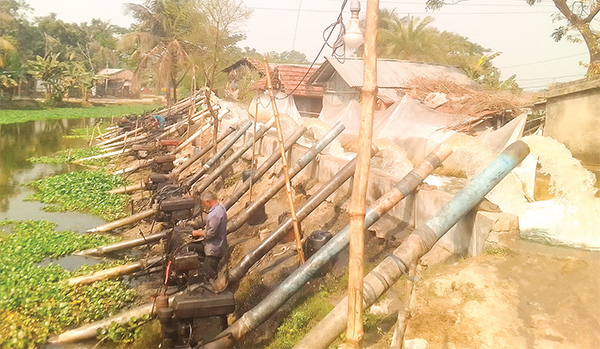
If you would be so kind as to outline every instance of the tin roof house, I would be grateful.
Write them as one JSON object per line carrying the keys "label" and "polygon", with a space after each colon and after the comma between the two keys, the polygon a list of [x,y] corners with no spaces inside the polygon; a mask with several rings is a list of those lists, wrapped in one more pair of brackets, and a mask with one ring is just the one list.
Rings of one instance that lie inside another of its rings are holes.
{"label": "tin roof house", "polygon": [[107,68],[98,72],[96,76],[98,80],[95,85],[95,96],[104,97],[129,98],[140,98],[140,86],[134,72],[127,69],[111,69]]}
{"label": "tin roof house", "polygon": [[[280,111],[290,115],[295,119],[297,118],[290,114],[298,114],[303,117],[317,117],[322,107],[322,103],[323,89],[318,86],[311,86],[307,85],[307,81],[318,69],[307,65],[287,64],[269,64],[269,70],[274,91],[278,98],[278,105],[285,104]],[[226,90],[226,94],[230,97],[234,98],[238,98],[240,81],[243,78],[244,70],[249,70],[258,72],[261,78],[249,88],[262,93],[262,99],[268,99],[266,95],[267,87],[265,65],[257,59],[251,58],[244,58],[222,70],[229,74]],[[296,107],[297,111],[287,109]],[[252,110],[249,111],[253,114]]]}

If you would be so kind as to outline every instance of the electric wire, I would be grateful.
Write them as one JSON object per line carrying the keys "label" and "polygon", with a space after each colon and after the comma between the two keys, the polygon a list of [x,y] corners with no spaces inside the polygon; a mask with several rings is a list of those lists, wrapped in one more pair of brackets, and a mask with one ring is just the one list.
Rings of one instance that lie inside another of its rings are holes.
{"label": "electric wire", "polygon": [[[345,26],[343,22],[343,12],[348,0],[344,0],[339,11],[338,17],[335,22],[334,22],[324,29],[323,34],[324,42],[311,64],[301,79],[291,92],[287,93],[282,97],[276,97],[276,99],[281,100],[286,98],[293,94],[300,86],[318,60],[322,52],[326,46],[331,47],[333,51],[331,55],[340,61],[340,58],[345,60],[345,52],[340,55],[337,51],[341,48],[344,52],[345,50],[345,45],[343,41],[343,37],[345,33]],[[338,25],[340,27],[340,31],[333,45],[329,45],[329,40]],[[329,34],[325,35],[329,29]]]}

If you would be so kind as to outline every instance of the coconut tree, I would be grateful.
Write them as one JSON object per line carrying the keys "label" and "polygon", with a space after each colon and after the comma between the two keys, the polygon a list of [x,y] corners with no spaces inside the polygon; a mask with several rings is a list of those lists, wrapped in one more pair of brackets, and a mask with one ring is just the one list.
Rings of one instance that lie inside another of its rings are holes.
{"label": "coconut tree", "polygon": [[393,57],[399,59],[422,61],[432,61],[438,54],[440,42],[435,40],[437,38],[432,34],[437,34],[437,30],[428,27],[429,24],[433,22],[433,18],[428,16],[421,20],[421,19],[409,16],[400,18],[395,12],[385,9],[380,10],[380,16],[378,40],[378,55],[382,57]]}
{"label": "coconut tree", "polygon": [[169,104],[177,102],[177,87],[189,69],[191,62],[185,46],[186,36],[203,21],[203,16],[198,12],[195,0],[147,0],[144,4],[126,3],[125,7],[126,13],[134,18],[137,22],[136,28],[134,32],[122,35],[120,39],[120,47],[132,50],[132,57],[139,59],[137,71],[138,75],[144,70],[151,67],[156,73],[155,78],[159,86],[165,86],[167,93],[167,100]]}

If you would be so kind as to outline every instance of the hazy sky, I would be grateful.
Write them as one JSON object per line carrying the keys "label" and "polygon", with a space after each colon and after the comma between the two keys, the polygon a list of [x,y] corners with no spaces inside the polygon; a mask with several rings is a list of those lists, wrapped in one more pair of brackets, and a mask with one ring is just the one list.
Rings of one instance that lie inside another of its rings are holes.
{"label": "hazy sky", "polygon": [[[408,14],[418,17],[432,16],[436,20],[429,26],[459,34],[495,52],[503,53],[492,62],[501,70],[503,79],[515,74],[521,87],[531,90],[543,89],[548,83],[575,80],[583,77],[586,69],[579,65],[579,61],[588,62],[587,48],[583,43],[554,42],[550,35],[557,25],[552,16],[558,12],[550,0],[543,0],[540,4],[530,7],[522,0],[471,0],[445,7],[440,11],[433,12],[425,10],[425,0],[380,0],[380,7],[394,9],[400,15]],[[244,0],[247,7],[253,9],[252,17],[239,29],[248,36],[239,46],[248,46],[260,52],[297,50],[306,54],[309,61],[313,60],[323,43],[322,32],[331,23],[335,21],[343,0]],[[123,2],[143,3],[143,0],[104,0],[100,1],[80,0],[24,0],[35,9],[34,16],[43,16],[55,11],[59,19],[69,22],[84,22],[94,18],[109,20],[114,24],[127,27],[132,23],[132,19],[123,14]],[[350,18],[349,2],[344,13],[345,22]],[[362,15],[366,10],[366,0],[362,0]],[[331,51],[326,48],[321,56],[330,55]]]}

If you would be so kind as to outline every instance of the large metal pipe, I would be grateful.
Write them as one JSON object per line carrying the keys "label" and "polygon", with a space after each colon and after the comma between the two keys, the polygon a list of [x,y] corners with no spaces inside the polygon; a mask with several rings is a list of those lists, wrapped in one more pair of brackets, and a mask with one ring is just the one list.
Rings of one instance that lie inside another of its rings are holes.
{"label": "large metal pipe", "polygon": [[211,158],[204,164],[200,170],[199,170],[190,178],[184,183],[185,187],[189,189],[199,179],[224,155],[227,150],[232,147],[235,142],[243,135],[252,124],[252,122],[248,120],[242,124],[240,128],[234,133],[229,141]]}
{"label": "large metal pipe", "polygon": [[[250,187],[252,182],[253,184],[260,179],[264,173],[276,163],[281,156],[281,152],[273,152],[263,163],[259,168],[252,172],[251,177],[246,180],[240,187],[223,202],[223,205],[228,209],[236,203]],[[305,126],[299,126],[292,135],[287,138],[284,145],[285,149],[288,150],[307,130]]]}
{"label": "large metal pipe", "polygon": [[76,286],[87,285],[99,281],[118,278],[124,275],[128,275],[145,269],[152,266],[162,265],[163,256],[156,256],[148,259],[143,259],[132,263],[98,271],[88,275],[84,275],[72,278],[66,281],[69,286]]}
{"label": "large metal pipe", "polygon": [[97,256],[112,253],[118,251],[148,244],[156,243],[167,236],[167,231],[162,231],[146,236],[142,238],[134,239],[129,240],[106,245],[90,249],[74,252],[73,255],[84,256],[93,255]]}
{"label": "large metal pipe", "polygon": [[97,155],[78,159],[73,161],[73,163],[80,163],[91,160],[103,158],[110,157],[117,155],[125,154],[130,152],[132,148],[127,148],[129,149],[125,149]]}
{"label": "large metal pipe", "polygon": [[[528,146],[523,141],[518,141],[512,144],[475,178],[469,183],[434,216],[428,220],[426,224],[420,227],[412,234],[390,255],[365,277],[364,282],[363,305],[369,307],[390,287],[398,280],[401,275],[407,273],[411,264],[415,263],[452,227],[467,213],[475,207],[493,187],[497,185],[505,176],[525,158],[529,152]],[[298,343],[296,344],[295,349],[306,349],[327,348],[344,330],[347,317],[347,298],[345,298]]]}
{"label": "large metal pipe", "polygon": [[[206,147],[201,148],[199,152],[192,155],[192,156],[179,166],[172,170],[170,175],[172,179],[177,180],[180,173],[186,169],[192,164],[203,156],[207,153],[212,149],[214,144],[211,141]],[[220,134],[217,140],[217,143],[221,142],[225,138],[231,134],[236,129],[230,126],[224,133]]]}
{"label": "large metal pipe", "polygon": [[[349,226],[346,226],[325,245],[318,250],[315,254],[295,271],[272,292],[256,306],[245,314],[228,328],[216,337],[218,338],[202,347],[207,349],[222,348],[231,348],[237,341],[256,328],[293,296],[307,282],[324,266],[347,246],[349,242]],[[372,208],[366,209],[365,222],[365,229],[372,225],[384,214],[401,200],[415,190],[420,183],[451,154],[452,150],[447,144],[443,144],[427,156],[425,160],[410,172],[392,189],[385,195],[376,201]]]}
{"label": "large metal pipe", "polygon": [[266,133],[273,125],[275,121],[274,117],[261,127],[257,132],[256,136],[249,140],[222,163],[219,167],[214,170],[196,186],[195,190],[198,194],[202,192],[211,184],[230,166],[236,161],[249,149],[253,146],[254,142],[262,138]]}
{"label": "large metal pipe", "polygon": [[108,223],[102,225],[88,230],[86,232],[90,233],[107,232],[116,229],[125,225],[134,223],[151,216],[158,212],[158,205],[156,205],[150,209],[136,213],[136,214]]}
{"label": "large metal pipe", "polygon": [[112,151],[116,151],[116,149],[124,147],[128,145],[132,145],[136,142],[140,141],[145,140],[148,138],[149,134],[145,133],[141,134],[141,135],[112,144],[104,146],[101,147],[102,150],[107,152]]}
{"label": "large metal pipe", "polygon": [[[90,229],[86,232],[92,233],[101,232],[106,232],[120,227],[129,224],[133,223],[148,217],[156,213],[158,210],[157,206],[122,219],[105,224],[95,228]],[[251,125],[252,121],[246,121],[234,135],[230,141],[221,149],[221,151],[209,160],[198,173],[200,178],[206,171],[213,164],[234,144],[237,139],[241,137]],[[188,189],[195,181],[191,180],[197,176],[195,176],[186,183]]]}
{"label": "large metal pipe", "polygon": [[108,328],[112,322],[122,325],[130,322],[132,317],[139,318],[147,314],[151,314],[154,308],[154,303],[147,303],[114,316],[71,330],[65,332],[55,337],[50,338],[48,342],[54,344],[75,342],[97,337],[98,330]]}
{"label": "large metal pipe", "polygon": [[[195,139],[198,137],[209,128],[211,124],[207,123],[204,127],[202,127],[192,135],[190,136],[175,149],[170,153],[173,154],[177,153],[183,149],[188,145]],[[228,110],[218,117],[222,117],[228,113],[229,113],[229,110]],[[200,114],[202,115],[208,113],[208,111],[205,111]]]}
{"label": "large metal pipe", "polygon": [[[346,128],[341,122],[337,122],[328,132],[325,136],[311,147],[304,155],[299,158],[294,166],[289,170],[290,178],[292,178],[296,175],[314,159],[318,153],[319,153],[341,133]],[[240,228],[254,211],[263,205],[275,195],[285,184],[285,179],[282,178],[269,187],[266,192],[255,200],[245,210],[241,212],[228,222],[227,229],[228,232],[232,232]]]}
{"label": "large metal pipe", "polygon": [[[242,278],[254,264],[276,245],[288,232],[292,224],[291,216],[279,225],[271,235],[252,251],[248,253],[239,261],[237,265],[230,269],[229,274],[229,284],[234,284]],[[328,197],[354,174],[356,166],[356,158],[349,162],[340,170],[325,184],[314,194],[298,207],[297,216],[299,222],[303,220],[313,211]]]}

